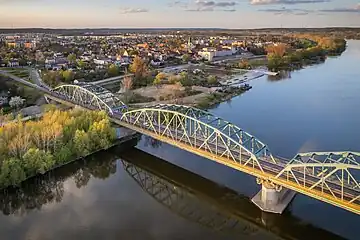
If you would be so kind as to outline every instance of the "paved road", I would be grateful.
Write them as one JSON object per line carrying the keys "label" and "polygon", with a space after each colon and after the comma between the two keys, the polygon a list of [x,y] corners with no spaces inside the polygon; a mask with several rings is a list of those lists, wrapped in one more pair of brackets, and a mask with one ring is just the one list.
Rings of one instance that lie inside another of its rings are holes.
{"label": "paved road", "polygon": [[113,82],[113,81],[122,80],[124,78],[128,76],[134,76],[134,74],[128,74],[126,75],[118,76],[105,79],[93,82],[90,83],[97,85],[101,85],[100,86],[106,83]]}

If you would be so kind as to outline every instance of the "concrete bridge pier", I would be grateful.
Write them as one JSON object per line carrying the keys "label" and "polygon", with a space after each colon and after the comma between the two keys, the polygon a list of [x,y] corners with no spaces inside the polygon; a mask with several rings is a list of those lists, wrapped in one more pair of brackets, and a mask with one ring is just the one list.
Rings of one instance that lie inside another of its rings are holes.
{"label": "concrete bridge pier", "polygon": [[277,185],[269,181],[261,179],[257,179],[257,183],[262,185],[262,189],[252,198],[252,202],[259,207],[262,211],[267,212],[281,214],[286,208],[290,203],[294,197],[296,193],[295,192]]}

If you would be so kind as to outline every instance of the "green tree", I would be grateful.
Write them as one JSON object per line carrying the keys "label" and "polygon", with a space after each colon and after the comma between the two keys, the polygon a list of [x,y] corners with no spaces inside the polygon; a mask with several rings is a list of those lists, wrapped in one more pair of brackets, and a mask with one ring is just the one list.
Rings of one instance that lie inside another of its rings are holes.
{"label": "green tree", "polygon": [[46,152],[43,150],[32,148],[31,148],[24,154],[23,159],[27,175],[30,176],[34,174],[39,173],[43,174],[54,166],[55,162],[52,155],[48,152]]}
{"label": "green tree", "polygon": [[209,76],[207,80],[208,82],[208,84],[212,85],[217,83],[218,81],[216,76],[212,75],[210,76]]}
{"label": "green tree", "polygon": [[188,73],[186,72],[181,72],[180,75],[180,82],[182,86],[188,86],[192,85],[192,81],[191,81]]}
{"label": "green tree", "polygon": [[80,69],[84,69],[86,67],[86,63],[84,61],[80,60],[78,62],[77,60],[77,65]]}
{"label": "green tree", "polygon": [[108,67],[108,73],[110,77],[118,76],[119,74],[119,69],[116,65],[112,64]]}
{"label": "green tree", "polygon": [[71,142],[67,144],[62,146],[55,154],[54,157],[55,162],[58,164],[62,164],[67,162],[73,155],[73,150],[71,146]]}
{"label": "green tree", "polygon": [[189,62],[190,58],[190,55],[189,54],[186,54],[182,55],[182,61],[185,62]]}
{"label": "green tree", "polygon": [[67,58],[68,61],[72,64],[76,63],[76,57],[77,59],[76,54],[72,53],[73,54],[69,54]]}
{"label": "green tree", "polygon": [[10,186],[12,185],[13,186],[18,184],[23,181],[26,177],[21,160],[15,158],[12,158],[5,160],[2,162],[0,174],[0,183],[2,187]]}
{"label": "green tree", "polygon": [[62,71],[62,77],[64,81],[64,82],[69,83],[73,81],[74,79],[75,73],[74,75],[73,71],[67,70],[66,71]]}
{"label": "green tree", "polygon": [[88,155],[91,151],[91,142],[89,137],[87,133],[83,130],[76,130],[74,137],[74,147],[78,155],[79,156],[83,157]]}

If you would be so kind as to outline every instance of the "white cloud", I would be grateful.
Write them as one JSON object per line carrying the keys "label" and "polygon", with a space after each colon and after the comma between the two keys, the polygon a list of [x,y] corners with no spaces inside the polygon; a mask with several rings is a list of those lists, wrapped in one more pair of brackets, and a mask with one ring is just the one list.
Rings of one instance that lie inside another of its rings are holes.
{"label": "white cloud", "polygon": [[329,0],[250,0],[250,3],[253,5],[263,5],[280,4],[299,4],[316,3],[323,3],[331,1]]}
{"label": "white cloud", "polygon": [[122,8],[121,11],[122,14],[133,13],[142,13],[150,11],[148,9],[140,8]]}

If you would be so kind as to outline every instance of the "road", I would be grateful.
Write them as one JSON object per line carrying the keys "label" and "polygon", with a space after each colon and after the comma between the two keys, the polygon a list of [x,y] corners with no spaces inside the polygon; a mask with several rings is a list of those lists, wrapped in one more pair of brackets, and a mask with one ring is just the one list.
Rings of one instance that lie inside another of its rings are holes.
{"label": "road", "polygon": [[93,82],[90,82],[93,84],[102,86],[100,85],[102,85],[112,82],[124,79],[126,77],[131,76],[131,77],[135,75],[133,74],[128,74],[126,75],[118,76],[105,79]]}

